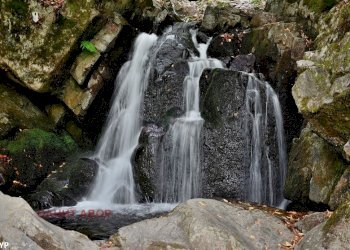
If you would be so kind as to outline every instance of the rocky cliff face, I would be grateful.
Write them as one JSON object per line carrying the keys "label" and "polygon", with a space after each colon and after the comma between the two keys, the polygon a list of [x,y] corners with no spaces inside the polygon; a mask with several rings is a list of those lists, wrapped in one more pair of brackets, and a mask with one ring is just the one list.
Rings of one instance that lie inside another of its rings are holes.
{"label": "rocky cliff face", "polygon": [[[244,198],[248,172],[244,165],[244,137],[242,131],[242,123],[245,83],[238,71],[261,72],[277,92],[281,101],[289,154],[289,165],[284,193],[286,198],[309,207],[337,209],[329,220],[309,231],[299,247],[341,248],[349,244],[345,236],[349,227],[350,147],[350,24],[349,19],[350,5],[347,1],[327,0],[305,0],[301,1],[269,0],[264,11],[243,2],[217,1],[206,8],[208,1],[84,0],[47,1],[43,0],[3,0],[0,4],[0,100],[0,189],[9,193],[26,197],[34,208],[44,208],[54,205],[73,204],[87,193],[96,173],[96,163],[78,157],[79,148],[91,149],[98,138],[107,113],[116,75],[121,65],[127,60],[132,41],[140,30],[161,33],[168,25],[178,21],[192,22],[174,25],[174,33],[183,45],[169,39],[155,53],[155,62],[143,109],[144,127],[135,156],[135,175],[141,199],[154,198],[156,194],[158,155],[165,133],[174,120],[183,114],[183,81],[188,71],[187,60],[195,50],[188,32],[188,27],[199,28],[198,39],[205,43],[209,36],[213,37],[208,53],[210,57],[217,57],[225,63],[226,70],[204,71],[201,82],[201,112],[206,121],[203,128],[202,195]],[[228,237],[225,230],[220,230],[219,236],[227,239],[228,244],[246,246],[248,241]],[[182,235],[173,241],[181,247],[188,247],[196,240]],[[180,223],[176,227],[177,231],[193,229]],[[136,244],[126,237],[121,245]],[[129,235],[130,227],[120,231],[121,235]],[[153,244],[164,244],[157,238]],[[179,207],[180,214],[188,209]],[[156,226],[163,226],[161,219]],[[170,220],[178,216],[176,211]],[[139,240],[138,244],[147,244]]]}
{"label": "rocky cliff face", "polygon": [[[313,45],[314,50],[306,52],[301,60],[297,61],[297,65],[299,74],[293,87],[292,93],[299,111],[309,123],[308,128],[304,130],[299,139],[295,141],[290,156],[289,179],[287,177],[286,196],[297,201],[301,198],[300,195],[304,196],[307,200],[322,204],[327,204],[333,209],[337,207],[347,191],[343,186],[347,186],[346,176],[348,165],[347,144],[350,137],[349,118],[349,87],[347,63],[348,54],[347,49],[348,32],[349,28],[345,17],[349,7],[347,3],[341,2],[328,12],[320,13],[316,26],[318,34]],[[299,187],[303,189],[298,193],[291,187]]]}

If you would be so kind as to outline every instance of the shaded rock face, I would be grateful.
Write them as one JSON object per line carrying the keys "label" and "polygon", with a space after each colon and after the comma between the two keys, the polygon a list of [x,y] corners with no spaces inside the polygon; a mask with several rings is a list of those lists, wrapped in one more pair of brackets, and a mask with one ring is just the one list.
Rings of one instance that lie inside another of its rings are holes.
{"label": "shaded rock face", "polygon": [[305,34],[312,39],[316,37],[318,33],[318,22],[319,20],[325,12],[330,10],[333,6],[342,1],[336,0],[323,1],[315,0],[307,0],[303,1],[297,0],[267,0],[265,10],[266,11],[273,13],[277,16],[279,20],[282,20],[286,22],[297,22],[302,29]]}
{"label": "shaded rock face", "polygon": [[246,210],[239,206],[229,205],[219,201],[202,199],[193,199],[177,206],[169,215],[159,218],[146,220],[121,228],[116,235],[112,236],[111,239],[114,244],[122,249],[148,249],[152,248],[177,249],[261,249],[265,247],[273,249],[277,249],[278,245],[293,238],[293,234],[286,228],[280,220],[267,213],[257,210]]}
{"label": "shaded rock face", "polygon": [[334,209],[344,202],[349,194],[350,186],[350,168],[348,167],[343,173],[333,191],[330,197],[329,205],[331,209]]}
{"label": "shaded rock face", "polygon": [[249,19],[251,17],[253,10],[248,10],[237,8],[228,3],[221,6],[208,6],[205,11],[201,27],[204,31],[211,32],[219,31],[222,32],[240,26],[247,28],[249,24]]}
{"label": "shaded rock face", "polygon": [[30,205],[35,209],[44,209],[56,206],[73,206],[84,197],[86,197],[88,194],[98,171],[98,165],[95,161],[85,158],[81,158],[74,161],[69,161],[50,173],[30,195],[26,198]]}
{"label": "shaded rock face", "polygon": [[74,231],[67,231],[59,227],[53,225],[40,218],[22,198],[15,198],[5,195],[0,192],[0,207],[1,211],[0,220],[0,237],[2,241],[9,242],[11,249],[33,249],[37,250],[44,249],[95,249],[99,249],[97,245],[90,240],[84,235]]}
{"label": "shaded rock face", "polygon": [[77,151],[77,146],[70,136],[66,134],[58,135],[38,129],[31,129],[29,130],[24,130],[18,134],[14,140],[7,141],[7,140],[0,141],[0,145],[3,150],[2,154],[6,155],[7,158],[0,162],[0,169],[5,181],[5,185],[1,186],[1,190],[17,195],[23,195],[35,189],[35,188],[49,173],[57,168],[66,161],[67,157],[73,154]]}
{"label": "shaded rock face", "polygon": [[286,198],[294,201],[303,202],[306,204],[310,201],[330,205],[334,208],[337,203],[336,200],[342,196],[347,186],[346,176],[343,177],[343,180],[340,180],[343,173],[347,166],[347,164],[342,160],[341,155],[336,152],[326,141],[314,133],[312,131],[309,125],[302,132],[299,139],[294,140],[292,148],[289,157],[289,167],[286,179],[285,190],[284,194]]}

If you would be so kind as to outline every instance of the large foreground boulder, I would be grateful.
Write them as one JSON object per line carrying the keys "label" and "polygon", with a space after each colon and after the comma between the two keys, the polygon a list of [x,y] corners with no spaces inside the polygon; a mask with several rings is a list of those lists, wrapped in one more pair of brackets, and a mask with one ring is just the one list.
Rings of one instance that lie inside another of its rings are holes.
{"label": "large foreground boulder", "polygon": [[289,241],[293,238],[293,234],[284,225],[280,220],[265,212],[258,210],[247,210],[239,206],[230,205],[216,200],[200,199],[193,199],[179,205],[168,215],[164,217],[146,220],[121,228],[116,235],[112,236],[112,241],[122,249],[266,249],[278,249],[280,244]]}
{"label": "large foreground boulder", "polygon": [[87,249],[100,249],[84,235],[74,231],[67,231],[61,228],[51,224],[40,218],[22,198],[17,198],[11,197],[0,192],[0,238],[2,242],[8,242],[10,249],[17,249],[21,250],[28,249],[38,250],[41,249],[78,249],[84,250]]}

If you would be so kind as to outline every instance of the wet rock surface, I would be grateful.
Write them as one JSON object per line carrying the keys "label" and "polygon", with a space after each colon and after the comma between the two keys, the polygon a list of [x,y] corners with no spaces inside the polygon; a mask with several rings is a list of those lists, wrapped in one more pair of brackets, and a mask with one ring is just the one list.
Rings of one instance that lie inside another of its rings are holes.
{"label": "wet rock surface", "polygon": [[205,120],[204,127],[202,131],[203,136],[202,140],[203,144],[202,148],[203,152],[202,161],[202,194],[206,197],[218,196],[219,197],[227,197],[244,198],[246,195],[246,186],[249,176],[249,169],[245,163],[246,142],[244,129],[245,103],[245,86],[247,79],[238,72],[225,70],[216,69],[204,72],[200,86],[201,90],[201,107],[202,115]]}

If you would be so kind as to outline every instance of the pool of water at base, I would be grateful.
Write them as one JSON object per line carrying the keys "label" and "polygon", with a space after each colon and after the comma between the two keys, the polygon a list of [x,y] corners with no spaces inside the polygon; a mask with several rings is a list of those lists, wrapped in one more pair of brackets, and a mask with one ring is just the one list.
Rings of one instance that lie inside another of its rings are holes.
{"label": "pool of water at base", "polygon": [[178,204],[162,203],[151,203],[129,204],[125,205],[117,204],[105,204],[98,202],[83,201],[72,207],[54,207],[49,209],[37,211],[40,216],[51,223],[68,230],[74,230],[83,233],[93,240],[99,240],[106,239],[117,232],[118,229],[136,222],[164,215],[171,211]]}

